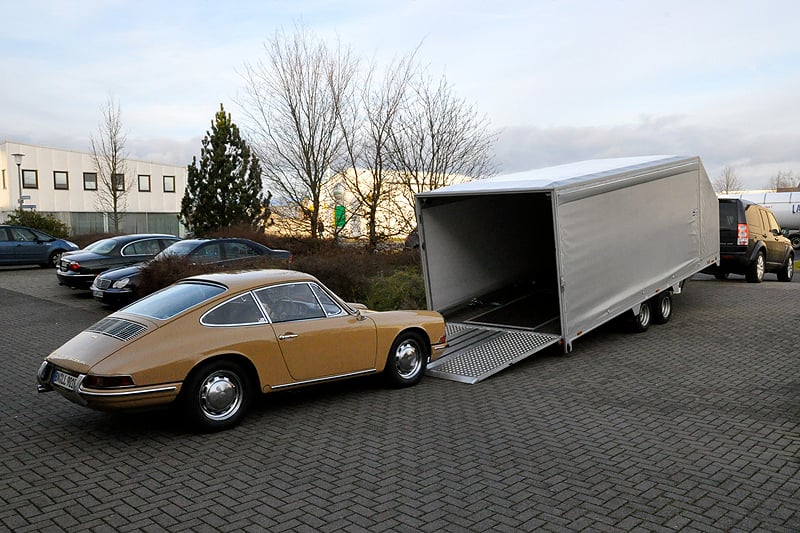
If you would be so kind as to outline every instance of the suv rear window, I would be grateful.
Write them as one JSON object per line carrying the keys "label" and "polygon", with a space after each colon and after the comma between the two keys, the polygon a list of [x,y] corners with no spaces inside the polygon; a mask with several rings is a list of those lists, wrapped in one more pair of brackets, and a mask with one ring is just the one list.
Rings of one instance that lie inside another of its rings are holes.
{"label": "suv rear window", "polygon": [[721,228],[732,229],[736,230],[738,222],[738,206],[736,202],[719,201],[720,225]]}

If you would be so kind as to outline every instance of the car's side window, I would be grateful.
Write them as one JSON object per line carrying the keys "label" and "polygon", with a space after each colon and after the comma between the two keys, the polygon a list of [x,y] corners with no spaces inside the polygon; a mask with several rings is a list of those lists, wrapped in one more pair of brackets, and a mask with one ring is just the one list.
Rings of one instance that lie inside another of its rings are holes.
{"label": "car's side window", "polygon": [[224,242],[223,247],[226,259],[236,259],[249,257],[258,255],[254,249],[245,243],[233,242]]}
{"label": "car's side window", "polygon": [[155,255],[160,251],[159,242],[155,239],[149,239],[147,240],[137,241],[126,246],[122,251],[122,255]]}
{"label": "car's side window", "polygon": [[266,323],[266,320],[250,292],[236,297],[218,306],[207,313],[201,318],[201,323],[210,326],[225,326],[248,325]]}
{"label": "car's side window", "polygon": [[345,313],[343,309],[334,301],[330,297],[322,288],[315,284],[311,284],[311,288],[325,311],[327,316],[338,316]]}
{"label": "car's side window", "polygon": [[190,257],[195,260],[202,263],[219,261],[221,258],[220,244],[215,242],[204,245],[200,247],[190,254]]}
{"label": "car's side window", "polygon": [[35,235],[29,230],[21,228],[13,228],[12,230],[13,240],[18,241],[26,241],[31,242],[36,240]]}
{"label": "car's side window", "polygon": [[262,289],[256,292],[257,297],[265,308],[272,322],[280,322],[324,318],[326,314],[315,297],[308,283],[292,283]]}
{"label": "car's side window", "polygon": [[8,233],[5,228],[0,228],[0,241],[8,241],[10,240],[8,234]]}

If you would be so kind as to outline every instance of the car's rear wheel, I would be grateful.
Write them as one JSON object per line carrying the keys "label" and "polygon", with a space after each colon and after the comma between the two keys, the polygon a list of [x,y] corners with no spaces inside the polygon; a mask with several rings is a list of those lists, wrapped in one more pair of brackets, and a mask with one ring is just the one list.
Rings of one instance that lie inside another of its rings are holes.
{"label": "car's rear wheel", "polygon": [[638,333],[646,331],[650,326],[652,318],[652,310],[650,301],[646,301],[641,304],[638,314],[631,312],[629,322],[631,331]]}
{"label": "car's rear wheel", "polygon": [[652,300],[652,310],[653,312],[652,321],[657,324],[663,324],[668,322],[672,315],[672,300],[670,291],[665,291],[655,296]]}
{"label": "car's rear wheel", "polygon": [[230,360],[217,360],[206,364],[194,370],[187,380],[181,393],[182,397],[183,409],[191,424],[197,429],[208,432],[223,430],[237,425],[244,416],[252,398],[251,380],[247,371],[241,364]]}
{"label": "car's rear wheel", "polygon": [[428,357],[426,346],[418,335],[414,333],[402,333],[394,342],[389,352],[384,373],[385,377],[389,384],[395,387],[405,387],[414,385],[420,381],[426,369]]}
{"label": "car's rear wheel", "polygon": [[719,270],[718,270],[714,273],[714,277],[719,280],[724,280],[728,278],[729,273],[725,271]]}
{"label": "car's rear wheel", "polygon": [[762,283],[765,270],[765,257],[763,252],[758,252],[756,257],[749,267],[746,276],[747,281],[751,283]]}
{"label": "car's rear wheel", "polygon": [[777,274],[779,281],[786,282],[790,282],[793,277],[793,254],[789,254],[786,262],[781,269]]}

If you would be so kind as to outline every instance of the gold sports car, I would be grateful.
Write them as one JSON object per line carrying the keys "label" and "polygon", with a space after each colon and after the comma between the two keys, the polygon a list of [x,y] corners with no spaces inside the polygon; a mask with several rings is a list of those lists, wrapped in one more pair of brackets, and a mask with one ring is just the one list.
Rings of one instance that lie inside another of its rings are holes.
{"label": "gold sports car", "polygon": [[210,274],[187,278],[115,312],[86,329],[46,357],[37,373],[39,392],[54,390],[74,402],[95,409],[108,411],[157,407],[176,403],[196,427],[207,432],[233,427],[242,419],[257,390],[265,393],[328,381],[382,372],[391,386],[402,387],[416,384],[422,377],[429,361],[439,358],[446,346],[444,318],[434,311],[369,311],[362,305],[345,303],[311,275],[283,270],[257,270],[241,272]]}

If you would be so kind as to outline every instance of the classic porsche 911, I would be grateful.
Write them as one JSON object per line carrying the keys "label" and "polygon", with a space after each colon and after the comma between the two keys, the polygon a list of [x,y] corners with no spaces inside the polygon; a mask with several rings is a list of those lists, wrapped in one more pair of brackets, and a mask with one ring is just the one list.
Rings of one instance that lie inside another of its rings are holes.
{"label": "classic porsche 911", "polygon": [[199,430],[214,431],[229,428],[239,423],[258,391],[263,393],[381,372],[391,386],[402,387],[419,383],[429,362],[438,358],[446,347],[445,326],[442,316],[432,311],[370,311],[361,305],[344,302],[312,276],[300,272],[270,269],[189,277],[136,302],[99,321],[48,355],[37,372],[39,392],[54,390],[75,403],[106,411],[150,408],[175,404]]}

